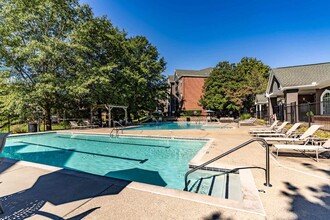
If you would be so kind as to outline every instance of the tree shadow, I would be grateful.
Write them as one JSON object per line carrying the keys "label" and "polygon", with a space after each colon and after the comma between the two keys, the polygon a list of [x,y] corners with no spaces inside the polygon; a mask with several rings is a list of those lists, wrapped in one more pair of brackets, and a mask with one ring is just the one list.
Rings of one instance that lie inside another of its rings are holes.
{"label": "tree shadow", "polygon": [[322,172],[326,174],[330,177],[330,170],[327,170],[319,168],[312,164],[308,163],[302,163],[302,165],[314,171],[317,171]]}
{"label": "tree shadow", "polygon": [[91,213],[100,208],[101,207],[95,207],[97,208],[93,208],[86,211],[82,213],[67,219],[68,220],[78,220],[82,219]]}
{"label": "tree shadow", "polygon": [[[302,189],[294,185],[289,182],[284,182],[286,190],[281,191],[282,194],[290,199],[290,208],[289,210],[297,215],[297,219],[328,219],[330,211],[330,184],[325,184],[318,186],[310,186],[306,187],[313,199],[308,198],[302,193]],[[305,166],[315,171],[323,172],[329,176],[330,176],[330,172],[327,170],[321,169],[311,164],[307,163],[301,163]],[[328,182],[330,183],[330,178]]]}
{"label": "tree shadow", "polygon": [[202,219],[207,220],[234,220],[231,218],[223,217],[221,212],[215,212],[210,215]]}
{"label": "tree shadow", "polygon": [[[53,219],[61,219],[61,217],[49,212],[41,210],[47,202],[55,206],[60,205],[101,196],[112,195],[120,193],[131,181],[119,180],[122,179],[131,180],[163,186],[167,185],[158,172],[135,168],[131,169],[108,172],[105,177],[86,173],[79,173],[79,175],[67,175],[77,173],[73,169],[56,171],[45,175],[39,176],[33,186],[27,189],[4,196],[0,197],[0,202],[5,210],[4,214],[0,215],[0,219],[24,219],[37,214]],[[51,146],[47,146],[50,150],[45,151],[31,152],[24,150],[29,143],[7,146],[2,153],[3,156],[12,156],[17,160],[22,160],[60,167],[64,167],[67,162],[75,152],[67,149],[57,149]],[[0,170],[5,171],[14,164],[6,163],[0,165]],[[95,210],[89,210],[89,212],[82,213],[72,219],[79,219]],[[1,187],[6,184],[5,175]],[[15,178],[11,174],[9,178]],[[20,181],[19,176],[16,180]]]}
{"label": "tree shadow", "polygon": [[[78,175],[69,175],[61,170],[43,175],[39,177],[32,187],[6,196],[0,197],[0,201],[6,213],[0,215],[0,219],[25,219],[37,214],[52,219],[62,219],[61,217],[50,212],[41,210],[46,203],[50,203],[58,210],[57,206],[83,200],[89,199],[100,196],[113,195],[120,193],[130,182],[126,181],[122,181],[110,178],[83,173]],[[97,208],[93,208],[70,219],[80,219],[94,211]],[[75,171],[67,171],[69,173]]]}
{"label": "tree shadow", "polygon": [[[10,153],[8,150],[11,148],[5,147],[0,154],[0,173],[2,173],[4,172],[17,163],[17,160],[8,159],[10,160],[8,162],[7,158]],[[18,151],[25,148],[27,146],[25,145],[17,145],[14,147],[15,151]],[[13,151],[13,149],[10,150]]]}
{"label": "tree shadow", "polygon": [[[47,151],[25,152],[24,149],[29,146],[27,145],[29,144],[19,144],[21,145],[16,145],[6,146],[3,150],[1,154],[1,156],[14,160],[19,160],[39,163],[54,166],[60,167],[64,167],[64,166],[68,160],[72,157],[73,153],[73,152],[69,151],[61,150],[54,149],[56,150]],[[6,170],[6,167],[2,168]]]}
{"label": "tree shadow", "polygon": [[15,165],[17,162],[16,160],[8,161],[6,159],[2,158],[0,158],[0,174],[3,173],[11,167]]}

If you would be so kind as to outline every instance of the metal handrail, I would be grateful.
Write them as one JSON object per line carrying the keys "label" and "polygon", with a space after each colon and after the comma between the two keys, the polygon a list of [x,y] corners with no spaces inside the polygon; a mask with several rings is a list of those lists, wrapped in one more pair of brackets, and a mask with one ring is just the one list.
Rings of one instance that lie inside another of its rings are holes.
{"label": "metal handrail", "polygon": [[270,183],[270,166],[269,161],[270,163],[269,154],[269,146],[266,141],[262,138],[254,138],[247,141],[216,157],[186,172],[184,179],[185,183],[185,187],[184,190],[187,191],[189,182],[188,181],[188,176],[192,173],[216,161],[240,149],[254,142],[261,142],[264,146],[266,149],[266,161],[265,176],[266,182],[264,185],[268,187],[269,187],[273,186]]}
{"label": "metal handrail", "polygon": [[115,131],[114,127],[110,132],[109,136],[110,135],[111,138],[113,131]]}
{"label": "metal handrail", "polygon": [[117,124],[122,127],[126,127],[123,125],[118,121],[114,121],[114,124]]}
{"label": "metal handrail", "polygon": [[[122,128],[126,127],[124,126],[119,122],[118,121],[114,121],[114,125],[116,125],[116,124],[120,126]],[[123,135],[123,129],[118,129],[117,127],[116,131],[117,129],[116,133],[118,134],[119,132],[120,130]],[[116,129],[116,126],[115,127]]]}
{"label": "metal handrail", "polygon": [[112,130],[110,132],[110,137],[115,130],[115,134],[117,137],[120,130],[123,135],[123,129],[118,129],[118,127],[116,127],[116,124],[123,128],[125,127],[120,123],[118,121],[114,121],[114,126]]}

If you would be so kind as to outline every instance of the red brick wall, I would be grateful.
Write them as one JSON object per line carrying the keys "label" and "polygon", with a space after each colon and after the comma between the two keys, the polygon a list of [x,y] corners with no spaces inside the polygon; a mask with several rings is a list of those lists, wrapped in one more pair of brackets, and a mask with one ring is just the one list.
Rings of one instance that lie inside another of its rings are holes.
{"label": "red brick wall", "polygon": [[330,115],[315,115],[313,118],[313,124],[322,125],[323,125],[322,130],[328,130],[329,132],[330,128]]}
{"label": "red brick wall", "polygon": [[202,107],[198,105],[198,101],[200,100],[201,96],[203,93],[203,86],[206,79],[207,78],[189,77],[184,77],[180,80],[182,80],[182,87],[181,89],[183,97],[184,102],[183,105],[183,109],[186,110],[202,110]]}

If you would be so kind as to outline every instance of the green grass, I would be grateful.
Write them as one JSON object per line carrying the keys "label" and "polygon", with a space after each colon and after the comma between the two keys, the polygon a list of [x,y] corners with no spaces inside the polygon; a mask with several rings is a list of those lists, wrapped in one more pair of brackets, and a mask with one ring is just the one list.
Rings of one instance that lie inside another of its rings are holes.
{"label": "green grass", "polygon": [[138,119],[135,119],[131,122],[136,123],[144,123],[150,121],[151,121],[151,117],[147,116],[143,116],[145,117],[142,117]]}
{"label": "green grass", "polygon": [[259,124],[264,124],[262,125],[267,124],[267,121],[263,119],[256,119],[256,123]]}
{"label": "green grass", "polygon": [[[317,138],[322,138],[326,139],[330,138],[330,133],[329,131],[319,130],[315,132],[315,136],[319,137]],[[298,129],[298,131],[302,133],[306,131],[308,128],[309,127],[304,126]]]}
{"label": "green grass", "polygon": [[[317,138],[328,139],[330,138],[330,133],[329,131],[319,130],[315,132],[315,135]],[[308,128],[308,126],[304,125],[302,125],[297,131],[300,133],[304,133]],[[291,128],[293,126],[291,125],[286,125],[285,128],[287,130]]]}

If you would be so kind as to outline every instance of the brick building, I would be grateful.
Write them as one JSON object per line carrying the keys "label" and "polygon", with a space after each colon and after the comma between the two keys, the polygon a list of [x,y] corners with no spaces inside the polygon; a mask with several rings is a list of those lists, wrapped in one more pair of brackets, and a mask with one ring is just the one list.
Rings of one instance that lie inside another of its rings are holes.
{"label": "brick building", "polygon": [[173,76],[168,76],[168,82],[170,86],[169,89],[169,94],[170,94],[167,106],[168,115],[174,115],[182,111],[199,111],[203,110],[201,106],[200,107],[198,103],[203,93],[203,87],[205,81],[208,77],[212,70],[212,68],[208,68],[200,70],[176,70]]}

